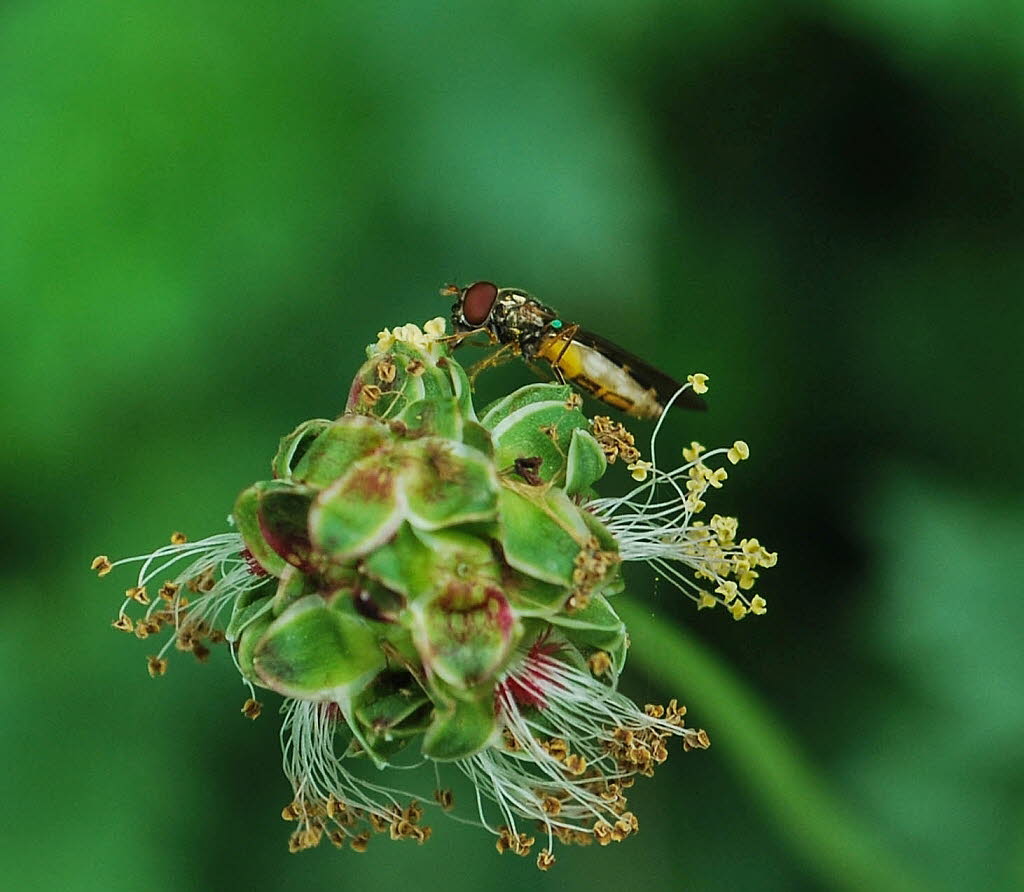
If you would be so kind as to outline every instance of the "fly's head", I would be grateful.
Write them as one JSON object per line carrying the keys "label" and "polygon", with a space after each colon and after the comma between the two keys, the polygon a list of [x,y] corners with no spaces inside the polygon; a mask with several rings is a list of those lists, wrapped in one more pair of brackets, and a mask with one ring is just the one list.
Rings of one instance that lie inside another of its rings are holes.
{"label": "fly's head", "polygon": [[481,281],[462,287],[448,284],[442,291],[443,295],[456,297],[452,307],[451,321],[455,334],[486,330],[498,341],[504,343],[517,334],[519,317],[524,306],[536,303],[527,293],[517,288],[500,288],[491,282]]}

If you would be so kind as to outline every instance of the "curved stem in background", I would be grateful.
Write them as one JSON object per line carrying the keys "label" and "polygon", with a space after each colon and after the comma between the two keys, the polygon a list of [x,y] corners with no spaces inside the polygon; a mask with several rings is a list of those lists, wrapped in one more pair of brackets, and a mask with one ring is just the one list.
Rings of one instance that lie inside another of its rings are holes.
{"label": "curved stem in background", "polygon": [[701,718],[701,725],[708,728],[714,748],[724,752],[733,770],[741,777],[797,853],[828,887],[877,892],[925,892],[936,887],[914,876],[838,801],[800,752],[778,720],[718,657],[694,639],[662,623],[646,608],[618,599],[615,606],[637,646],[629,651],[631,666],[639,665],[660,684],[670,684]]}

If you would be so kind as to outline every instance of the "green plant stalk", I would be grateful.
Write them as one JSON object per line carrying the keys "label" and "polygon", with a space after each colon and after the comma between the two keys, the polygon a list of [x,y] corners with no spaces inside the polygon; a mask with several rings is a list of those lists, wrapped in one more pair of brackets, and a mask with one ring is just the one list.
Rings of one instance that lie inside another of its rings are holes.
{"label": "green plant stalk", "polygon": [[637,646],[630,649],[631,666],[639,666],[651,676],[684,694],[692,714],[699,714],[701,723],[711,729],[714,748],[725,753],[730,764],[754,793],[766,812],[776,819],[779,832],[789,840],[794,850],[829,888],[903,892],[936,888],[910,873],[838,800],[798,749],[777,718],[757,698],[712,652],[691,637],[659,621],[647,608],[617,598],[616,607]]}

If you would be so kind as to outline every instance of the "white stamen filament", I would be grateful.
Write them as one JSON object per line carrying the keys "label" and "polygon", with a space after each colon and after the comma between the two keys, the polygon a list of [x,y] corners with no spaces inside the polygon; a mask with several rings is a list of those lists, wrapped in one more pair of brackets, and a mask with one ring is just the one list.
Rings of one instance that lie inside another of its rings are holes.
{"label": "white stamen filament", "polygon": [[[612,782],[631,776],[634,772],[621,770],[608,746],[617,730],[646,730],[684,736],[693,733],[679,725],[647,715],[630,700],[588,674],[552,657],[527,654],[498,686],[497,702],[504,729],[515,739],[518,749],[490,748],[455,763],[476,786],[481,822],[494,832],[484,813],[483,798],[495,804],[505,824],[516,834],[516,817],[542,822],[547,832],[549,849],[554,829],[589,832],[595,822],[602,819],[614,825],[620,816],[612,802],[593,790],[596,782]],[[568,772],[566,764],[553,756],[538,740],[564,739],[571,753],[586,758],[586,772],[577,777]],[[539,700],[541,707],[524,711],[515,698],[510,682]],[[549,814],[543,806],[546,795],[560,800],[559,814]]]}
{"label": "white stamen filament", "polygon": [[359,809],[390,822],[403,813],[397,795],[411,799],[418,798],[415,794],[374,784],[356,777],[343,767],[341,758],[334,751],[335,729],[341,719],[337,704],[288,699],[282,707],[284,718],[280,733],[284,773],[293,786],[295,801],[301,805],[325,802],[331,797],[350,808]]}
{"label": "white stamen filament", "polygon": [[[625,561],[644,561],[650,563],[687,596],[698,601],[703,593],[700,585],[684,573],[680,565],[710,582],[712,587],[723,585],[734,571],[750,570],[758,565],[767,566],[767,554],[752,554],[743,549],[743,542],[734,544],[729,537],[716,536],[716,530],[693,519],[704,504],[697,504],[712,485],[712,480],[691,474],[695,467],[711,474],[707,460],[728,456],[729,448],[718,448],[699,455],[695,459],[667,472],[657,466],[656,443],[665,415],[658,419],[650,440],[651,467],[648,478],[623,496],[599,498],[586,503],[585,507],[603,522],[618,542],[620,556]],[[685,384],[667,403],[666,412],[679,395],[691,386]],[[737,600],[749,605],[748,597],[736,591]],[[687,486],[687,482],[695,487],[692,492]]]}
{"label": "white stamen filament", "polygon": [[[221,533],[193,542],[166,545],[149,554],[121,559],[113,563],[112,567],[142,561],[137,577],[137,587],[144,587],[154,580],[167,576],[171,568],[188,559],[192,559],[169,580],[180,589],[167,604],[155,593],[148,594],[151,600],[144,617],[148,621],[158,609],[169,609],[173,614],[174,626],[177,631],[214,625],[224,611],[232,606],[241,596],[263,584],[266,578],[254,574],[242,554],[246,546],[239,533]],[[208,571],[215,573],[210,590],[193,592],[188,603],[182,604],[181,587]],[[172,636],[159,651],[158,657],[163,657],[175,642]],[[126,596],[118,615],[125,616],[127,607],[134,601]]]}

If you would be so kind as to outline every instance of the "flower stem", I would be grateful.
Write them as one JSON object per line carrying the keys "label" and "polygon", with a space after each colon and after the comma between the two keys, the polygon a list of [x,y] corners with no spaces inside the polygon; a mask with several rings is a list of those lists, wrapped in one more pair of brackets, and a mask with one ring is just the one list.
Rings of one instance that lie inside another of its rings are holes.
{"label": "flower stem", "polygon": [[637,646],[630,649],[630,665],[640,666],[651,676],[683,693],[693,715],[709,728],[715,749],[724,752],[731,766],[752,791],[803,862],[830,888],[909,892],[934,888],[909,872],[837,798],[800,751],[777,719],[722,661],[695,639],[659,621],[648,609],[617,598],[616,607]]}

